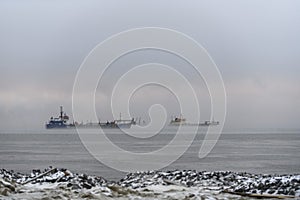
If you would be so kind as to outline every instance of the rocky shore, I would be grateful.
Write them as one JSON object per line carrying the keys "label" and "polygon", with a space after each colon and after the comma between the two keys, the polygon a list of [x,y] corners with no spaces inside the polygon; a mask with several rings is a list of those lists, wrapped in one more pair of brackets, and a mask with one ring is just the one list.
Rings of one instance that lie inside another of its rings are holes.
{"label": "rocky shore", "polygon": [[120,180],[116,182],[106,180],[102,177],[83,174],[76,174],[66,169],[50,168],[43,170],[34,169],[30,175],[23,174],[3,169],[0,169],[0,199],[98,199],[241,199],[264,198],[282,198],[293,199],[300,198],[300,175],[268,175],[244,173],[239,173],[227,171],[211,172],[199,172],[192,170],[154,171],[130,173]]}

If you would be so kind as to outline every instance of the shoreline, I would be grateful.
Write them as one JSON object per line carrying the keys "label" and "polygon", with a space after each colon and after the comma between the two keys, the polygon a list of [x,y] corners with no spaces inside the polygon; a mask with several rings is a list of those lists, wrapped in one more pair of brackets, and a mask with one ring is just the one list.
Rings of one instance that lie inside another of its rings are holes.
{"label": "shoreline", "polygon": [[100,176],[93,176],[85,174],[77,174],[65,169],[59,169],[50,167],[44,170],[34,169],[31,174],[24,174],[4,169],[0,169],[0,199],[51,199],[55,198],[62,199],[81,199],[85,198],[94,199],[130,199],[134,198],[151,199],[218,199],[240,199],[241,197],[249,199],[258,197],[263,198],[300,198],[300,174],[281,175],[259,174],[254,174],[243,172],[219,171],[211,172],[191,170],[153,171],[129,173],[123,178],[118,181],[113,181],[107,180]]}

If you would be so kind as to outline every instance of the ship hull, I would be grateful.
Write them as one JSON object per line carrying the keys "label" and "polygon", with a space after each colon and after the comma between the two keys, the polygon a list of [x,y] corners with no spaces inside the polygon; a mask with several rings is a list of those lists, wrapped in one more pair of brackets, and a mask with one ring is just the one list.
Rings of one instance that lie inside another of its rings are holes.
{"label": "ship hull", "polygon": [[46,129],[63,129],[68,128],[68,126],[64,124],[46,124]]}
{"label": "ship hull", "polygon": [[81,125],[76,125],[78,126],[72,125],[62,125],[50,124],[46,124],[46,129],[63,129],[74,128],[78,128],[83,129],[81,128],[90,129],[94,129],[98,128],[107,129],[129,129],[131,128],[131,124],[118,124],[120,125],[114,124],[105,124]]}
{"label": "ship hull", "polygon": [[218,123],[198,123],[200,124],[196,123],[170,123],[169,126],[216,126],[220,124]]}

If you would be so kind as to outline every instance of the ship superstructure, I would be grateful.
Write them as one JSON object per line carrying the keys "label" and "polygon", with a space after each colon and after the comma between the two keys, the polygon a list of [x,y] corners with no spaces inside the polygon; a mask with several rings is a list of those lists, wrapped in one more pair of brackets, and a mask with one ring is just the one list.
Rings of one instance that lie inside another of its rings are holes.
{"label": "ship superstructure", "polygon": [[60,114],[57,118],[51,117],[48,123],[46,123],[46,127],[47,129],[56,128],[67,128],[70,124],[67,123],[69,119],[69,118],[66,114],[65,112],[64,114],[63,108],[64,107],[60,106]]}

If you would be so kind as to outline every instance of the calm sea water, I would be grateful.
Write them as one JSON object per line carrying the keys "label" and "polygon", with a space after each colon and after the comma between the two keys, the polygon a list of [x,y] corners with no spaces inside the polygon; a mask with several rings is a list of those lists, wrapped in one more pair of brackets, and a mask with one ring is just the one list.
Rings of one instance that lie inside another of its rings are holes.
{"label": "calm sea water", "polygon": [[[244,171],[254,173],[273,173],[281,174],[300,173],[300,130],[245,130],[225,131],[221,136],[216,145],[208,156],[202,159],[198,159],[198,152],[205,135],[205,130],[200,130],[191,146],[179,159],[163,170],[176,169],[194,169],[200,171],[204,170],[209,171],[221,170]],[[67,168],[75,172],[99,175],[111,180],[117,180],[123,177],[125,173],[117,171],[106,166],[92,157],[82,144],[75,130],[37,130],[33,131],[0,131],[0,168],[4,168],[27,173],[36,167],[41,169],[51,166],[62,168]],[[128,136],[119,131],[113,130],[108,131],[107,135],[114,143],[125,150],[139,152],[149,152],[160,148],[167,144],[174,137],[175,131],[169,129],[156,136],[146,139],[139,139]]]}

